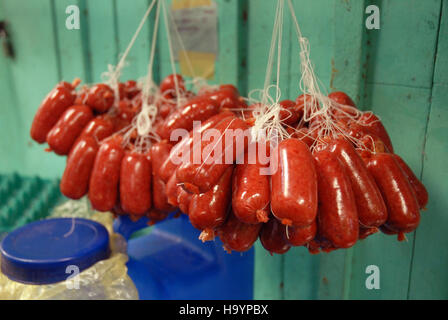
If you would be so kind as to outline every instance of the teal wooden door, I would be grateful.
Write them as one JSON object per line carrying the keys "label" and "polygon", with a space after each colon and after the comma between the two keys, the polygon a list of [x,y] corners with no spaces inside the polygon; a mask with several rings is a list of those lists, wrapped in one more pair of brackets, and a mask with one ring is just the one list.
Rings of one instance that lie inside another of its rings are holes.
{"label": "teal wooden door", "polygon": [[[448,0],[292,0],[304,35],[310,39],[311,55],[316,73],[329,90],[343,90],[353,96],[359,105],[380,115],[391,136],[396,150],[423,180],[430,194],[428,209],[423,213],[420,227],[403,242],[397,242],[394,237],[376,234],[348,249],[327,254],[311,255],[303,248],[294,248],[285,255],[271,257],[257,243],[255,274],[255,299],[448,299],[448,235],[444,232],[448,224],[448,170],[444,164],[448,152]],[[58,80],[79,77],[89,83],[99,81],[108,64],[116,64],[118,54],[123,52],[150,0],[97,0],[0,0],[0,20],[7,20],[16,56],[12,59],[0,54],[0,128],[2,135],[0,139],[0,173],[17,172],[23,176],[60,177],[64,166],[64,159],[45,152],[28,137],[31,120],[40,101]],[[235,83],[244,94],[263,85],[274,15],[275,0],[218,0],[218,32],[219,53],[213,83]],[[294,98],[298,95],[299,66],[297,41],[286,10],[284,26],[280,86],[285,97]],[[129,57],[130,65],[124,72],[124,78],[137,78],[145,74],[152,30],[147,23]],[[156,80],[171,73],[165,34],[161,27],[156,58]],[[79,5],[81,13],[81,30],[66,30],[65,25],[65,8],[71,4]],[[379,30],[366,30],[364,23],[367,16],[365,9],[370,3],[379,6],[381,23]],[[366,268],[375,264],[380,270],[380,290],[366,289]]]}

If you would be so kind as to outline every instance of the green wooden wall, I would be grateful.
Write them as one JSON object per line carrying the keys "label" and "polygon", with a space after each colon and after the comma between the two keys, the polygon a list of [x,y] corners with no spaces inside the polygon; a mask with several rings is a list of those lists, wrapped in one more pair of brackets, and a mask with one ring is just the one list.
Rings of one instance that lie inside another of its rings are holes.
{"label": "green wooden wall", "polygon": [[[317,74],[329,90],[344,90],[354,97],[359,105],[380,115],[392,138],[396,150],[423,180],[430,194],[430,202],[417,231],[407,235],[407,242],[398,243],[394,237],[376,234],[347,250],[341,250],[327,254],[311,255],[303,248],[294,248],[284,255],[271,257],[258,244],[256,250],[255,283],[254,293],[256,299],[448,299],[448,236],[445,230],[448,224],[448,170],[445,164],[448,154],[448,0],[292,0],[304,35],[310,39],[311,55]],[[0,0],[0,19],[8,21],[16,55],[13,60],[0,53],[0,151],[0,171],[54,178],[62,174],[65,159],[45,152],[29,138],[29,130],[33,115],[40,101],[58,80],[79,77],[88,82],[99,81],[108,64],[117,62],[117,55],[123,52],[150,1],[146,0]],[[275,0],[218,0],[219,24],[219,52],[214,83],[236,83],[243,93],[262,87],[274,17]],[[284,97],[295,98],[298,94],[299,69],[298,46],[287,9],[285,11],[280,84]],[[124,71],[124,78],[138,78],[145,74],[152,29],[151,24],[147,24],[129,57],[130,66]],[[156,59],[156,79],[170,73],[169,57],[164,28],[161,24]],[[375,4],[380,8],[381,30],[367,30],[364,26],[365,6]],[[65,29],[65,7],[72,3],[81,8],[81,30]],[[367,265],[377,265],[381,273],[380,290],[367,290],[365,285]]]}

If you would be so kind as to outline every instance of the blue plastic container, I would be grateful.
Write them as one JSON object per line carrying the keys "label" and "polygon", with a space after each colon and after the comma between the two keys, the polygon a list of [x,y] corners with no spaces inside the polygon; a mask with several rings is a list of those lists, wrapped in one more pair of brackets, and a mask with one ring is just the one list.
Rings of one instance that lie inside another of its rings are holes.
{"label": "blue plastic container", "polygon": [[94,221],[80,218],[58,218],[38,221],[21,227],[10,233],[3,239],[0,248],[2,258],[1,271],[13,281],[30,284],[49,284],[66,280],[70,274],[66,272],[68,266],[76,266],[81,272],[99,261],[108,258],[110,253],[108,232],[104,226]]}
{"label": "blue plastic container", "polygon": [[[186,215],[174,219],[172,218],[155,225],[149,234],[138,238],[130,239],[128,243],[128,272],[137,287],[141,299],[243,299],[247,300],[253,298],[253,284],[254,250],[243,253],[234,252],[230,255],[223,250],[221,241],[217,240],[204,243],[198,239],[200,232],[191,225]],[[128,217],[124,216],[116,220],[114,226],[115,231],[129,239],[132,233],[147,226],[147,219],[143,218],[134,224]]]}
{"label": "blue plastic container", "polygon": [[[131,235],[136,231],[146,227],[148,221],[145,217],[135,223],[125,216],[117,218],[113,228],[128,240],[128,273],[138,290],[140,299],[253,299],[253,274],[254,258],[253,249],[245,253],[234,252],[230,255],[224,251],[219,240],[203,243],[198,238],[200,232],[191,225],[187,216],[183,215],[176,219],[172,217],[153,226],[149,234],[130,239]],[[1,243],[2,262],[1,266],[2,272],[14,281],[31,284],[47,284],[66,280],[69,275],[66,271],[69,265],[76,265],[81,272],[102,259],[107,259],[109,255],[109,239],[107,231],[100,223],[80,218],[58,218],[34,222],[24,226],[8,234]]]}

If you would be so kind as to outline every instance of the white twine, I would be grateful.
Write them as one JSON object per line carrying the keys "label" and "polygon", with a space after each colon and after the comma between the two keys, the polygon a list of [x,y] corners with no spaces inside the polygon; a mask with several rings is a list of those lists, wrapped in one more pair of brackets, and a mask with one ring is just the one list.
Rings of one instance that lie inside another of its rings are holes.
{"label": "white twine", "polygon": [[116,67],[112,65],[108,65],[108,71],[103,73],[102,76],[103,81],[109,85],[113,89],[115,97],[114,104],[115,108],[118,107],[119,99],[119,79],[121,75],[122,70],[125,65],[126,59],[137,38],[137,37],[142,29],[144,24],[153,8],[157,0],[153,0],[142,18],[136,31],[132,37],[131,40]]}

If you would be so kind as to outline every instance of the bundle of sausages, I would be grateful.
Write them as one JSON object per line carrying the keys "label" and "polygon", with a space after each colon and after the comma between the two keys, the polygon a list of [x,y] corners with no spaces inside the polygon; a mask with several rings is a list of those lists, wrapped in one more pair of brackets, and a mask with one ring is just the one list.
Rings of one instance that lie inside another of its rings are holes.
{"label": "bundle of sausages", "polygon": [[[129,215],[135,220],[146,215],[152,223],[162,220],[175,211],[187,214],[193,226],[202,231],[200,238],[204,241],[220,237],[227,251],[247,251],[259,239],[269,253],[285,253],[292,246],[306,246],[311,253],[351,247],[358,241],[379,230],[388,234],[398,234],[401,240],[404,233],[413,231],[419,223],[419,209],[424,208],[428,200],[425,188],[399,156],[394,154],[390,138],[379,120],[373,113],[357,111],[349,96],[339,92],[328,95],[338,105],[330,111],[332,119],[344,133],[322,135],[319,129],[326,120],[318,116],[305,122],[304,105],[309,97],[302,95],[295,100],[281,100],[279,116],[289,135],[274,147],[245,139],[244,133],[254,125],[253,111],[257,109],[257,105],[248,106],[233,85],[223,85],[199,90],[196,94],[186,90],[183,77],[171,74],[160,83],[157,96],[149,96],[149,102],[157,105],[158,113],[152,127],[156,137],[145,151],[135,147],[137,131],[130,125],[142,108],[142,92],[135,81],[119,83],[119,99],[107,84],[98,84],[75,91],[79,81],[59,83],[43,101],[36,114],[31,129],[31,137],[39,143],[47,142],[50,150],[60,155],[68,155],[66,167],[60,183],[61,192],[69,198],[78,199],[87,194],[94,209]],[[251,144],[256,150],[265,146],[271,160],[278,163],[278,168],[269,175],[261,172],[271,165],[256,158],[254,162],[247,161]],[[218,140],[207,137],[210,128],[218,133]],[[183,130],[186,134],[179,134],[173,139],[175,130]],[[131,126],[125,142],[123,131]],[[199,159],[195,155],[195,148],[200,148]],[[188,154],[179,161],[179,155]]]}

